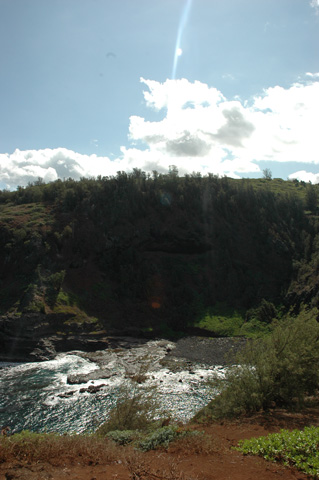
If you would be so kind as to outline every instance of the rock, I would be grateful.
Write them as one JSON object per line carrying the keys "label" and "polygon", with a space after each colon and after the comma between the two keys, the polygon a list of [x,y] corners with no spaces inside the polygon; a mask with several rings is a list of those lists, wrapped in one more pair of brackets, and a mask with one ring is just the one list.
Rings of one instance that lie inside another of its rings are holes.
{"label": "rock", "polygon": [[64,392],[58,395],[59,398],[67,398],[72,396],[75,392],[75,390],[71,390],[73,391]]}
{"label": "rock", "polygon": [[[174,369],[174,364],[172,361],[177,359],[182,361],[186,359],[186,363],[189,373],[193,373],[192,368],[192,362],[200,363],[208,365],[227,365],[232,361],[230,354],[235,354],[246,345],[248,339],[240,338],[223,337],[217,338],[191,337],[186,337],[177,341],[176,346],[161,362],[162,365],[167,365],[171,370]],[[177,366],[179,362],[175,365]]]}
{"label": "rock", "polygon": [[105,385],[106,384],[102,384],[98,386],[96,386],[90,385],[87,390],[90,393],[96,393],[100,391]]}
{"label": "rock", "polygon": [[94,328],[93,326],[68,324],[73,315],[67,314],[56,314],[26,313],[21,315],[8,315],[0,317],[0,361],[42,361],[54,359],[57,353],[62,353],[77,349],[89,352],[105,349],[109,347],[109,342],[104,332],[94,334],[89,330]]}
{"label": "rock", "polygon": [[84,388],[82,388],[78,391],[81,393],[85,393],[87,392],[92,394],[95,393],[99,392],[106,384],[102,384],[97,386],[93,385],[88,386],[90,387]]}
{"label": "rock", "polygon": [[90,380],[107,379],[117,374],[109,369],[105,368],[100,368],[92,372],[85,374],[72,374],[67,376],[67,383],[71,385],[76,384],[86,383],[90,381]]}
{"label": "rock", "polygon": [[42,339],[38,342],[37,346],[30,354],[30,356],[34,358],[37,361],[45,361],[54,359],[56,357],[57,353],[54,346],[54,338],[53,337],[49,338]]}

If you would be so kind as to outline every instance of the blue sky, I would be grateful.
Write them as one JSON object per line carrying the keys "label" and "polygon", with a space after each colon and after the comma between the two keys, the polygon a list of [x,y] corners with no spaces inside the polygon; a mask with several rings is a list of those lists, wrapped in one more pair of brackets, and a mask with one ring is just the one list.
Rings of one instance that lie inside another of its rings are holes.
{"label": "blue sky", "polygon": [[319,183],[319,144],[317,131],[319,104],[319,0],[27,0],[0,0],[0,187],[13,189],[41,177],[46,181],[71,177],[77,179],[83,176],[114,175],[119,170],[129,171],[136,167],[149,171],[167,172],[169,165],[176,165],[181,175],[197,171],[235,177],[259,177],[264,168],[270,168],[274,177],[295,178]]}

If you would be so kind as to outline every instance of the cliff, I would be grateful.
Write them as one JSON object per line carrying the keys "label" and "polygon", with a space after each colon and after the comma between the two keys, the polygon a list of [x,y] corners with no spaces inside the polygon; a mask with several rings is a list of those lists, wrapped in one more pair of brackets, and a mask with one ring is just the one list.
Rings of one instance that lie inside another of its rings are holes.
{"label": "cliff", "polygon": [[[98,339],[101,331],[103,335],[129,333],[150,336],[167,336],[186,333],[202,326],[202,318],[228,309],[241,315],[242,323],[252,321],[268,323],[280,312],[292,310],[296,313],[303,307],[317,309],[319,304],[319,244],[318,187],[298,182],[285,182],[281,180],[235,180],[209,175],[203,178],[198,175],[179,177],[174,172],[168,175],[153,174],[153,178],[135,169],[130,176],[120,171],[116,177],[106,178],[58,181],[48,184],[39,183],[13,192],[0,191],[0,314],[16,315],[13,326],[13,317],[4,319],[2,347],[7,356],[22,330],[35,350],[49,327],[50,334],[58,337],[55,343],[68,341],[70,345],[81,345],[89,334]],[[221,333],[209,327],[209,335]],[[70,330],[69,323],[79,326]]]}

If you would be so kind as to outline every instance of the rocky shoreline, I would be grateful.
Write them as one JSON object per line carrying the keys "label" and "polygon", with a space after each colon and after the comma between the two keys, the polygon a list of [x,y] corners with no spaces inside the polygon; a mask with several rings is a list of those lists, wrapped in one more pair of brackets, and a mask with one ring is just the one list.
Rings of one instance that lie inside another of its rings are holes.
{"label": "rocky shoreline", "polygon": [[[61,331],[66,320],[65,315],[54,315],[28,314],[21,317],[0,317],[0,361],[23,362],[52,360],[60,353],[65,353],[76,351],[82,356],[99,365],[100,372],[91,373],[93,379],[104,374],[103,379],[113,375],[107,366],[110,351],[128,350],[145,345],[150,339],[119,335],[108,335],[104,332],[93,334],[89,331],[85,331],[85,327],[72,326],[72,334]],[[208,366],[217,365],[227,365],[236,352],[245,345],[247,339],[226,337],[214,338],[195,336],[187,336],[176,341],[162,340],[161,364],[174,371],[191,369],[192,363],[200,363]],[[136,369],[132,364],[131,371],[127,373],[133,376]]]}
{"label": "rocky shoreline", "polygon": [[124,347],[140,343],[145,343],[149,339],[137,339],[131,338],[126,341],[124,335],[130,332],[122,332],[118,335],[103,331],[95,332],[95,324],[82,324],[72,323],[72,315],[62,314],[52,314],[31,313],[20,315],[9,315],[0,317],[0,361],[7,362],[34,362],[52,360],[60,353],[65,353],[75,350],[90,352],[112,348]]}
{"label": "rocky shoreline", "polygon": [[[143,383],[147,378],[149,374],[147,366],[148,361],[152,362],[151,370],[164,367],[170,372],[175,373],[187,371],[191,374],[195,371],[199,364],[205,367],[224,366],[231,363],[236,353],[246,344],[246,340],[242,338],[206,338],[193,336],[183,338],[175,342],[164,340],[150,341],[146,344],[141,344],[138,339],[123,337],[114,338],[113,341],[122,346],[115,349],[107,349],[94,352],[70,352],[89,360],[97,365],[97,369],[89,373],[68,375],[66,382],[70,385],[83,384],[89,382],[94,384],[94,380],[109,379],[119,374],[119,364],[123,375],[134,380],[138,383]],[[94,393],[100,389],[104,384],[83,391]]]}
{"label": "rocky shoreline", "polygon": [[168,354],[167,358],[184,358],[192,362],[205,364],[209,366],[216,365],[226,365],[232,362],[235,354],[246,344],[247,340],[241,337],[235,338],[227,337],[211,338],[196,336],[190,336],[178,340],[174,349]]}

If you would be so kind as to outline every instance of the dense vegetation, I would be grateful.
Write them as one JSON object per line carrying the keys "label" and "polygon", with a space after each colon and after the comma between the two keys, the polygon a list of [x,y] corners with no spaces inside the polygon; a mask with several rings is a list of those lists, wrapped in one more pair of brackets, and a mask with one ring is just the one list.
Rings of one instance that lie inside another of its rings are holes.
{"label": "dense vegetation", "polygon": [[257,331],[265,331],[272,320],[288,311],[297,314],[302,306],[314,310],[319,304],[319,219],[318,212],[319,186],[296,181],[284,181],[279,179],[239,180],[194,174],[180,177],[174,166],[166,176],[153,172],[152,177],[135,168],[131,174],[119,171],[117,176],[75,181],[71,179],[44,184],[41,180],[12,192],[0,190],[0,313],[16,312],[68,313],[80,323],[99,320],[100,326],[107,330],[132,328],[146,334],[169,334],[188,331],[196,327],[220,335],[252,335]]}
{"label": "dense vegetation", "polygon": [[303,431],[295,430],[291,432],[284,430],[276,434],[271,434],[266,437],[254,438],[249,440],[245,440],[240,442],[239,450],[245,454],[250,454],[259,455],[268,460],[280,462],[287,466],[293,466],[300,470],[306,474],[315,478],[319,477],[319,427],[306,427]]}
{"label": "dense vegetation", "polygon": [[245,348],[236,355],[233,366],[227,369],[224,377],[215,379],[213,386],[219,394],[201,411],[194,417],[199,421],[235,416],[260,411],[267,411],[271,408],[278,407],[293,409],[300,409],[310,402],[317,401],[317,397],[319,385],[319,323],[313,316],[313,312],[303,313],[295,319],[289,318],[275,326],[270,335],[248,342]]}

